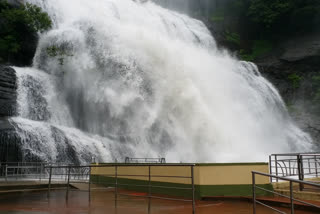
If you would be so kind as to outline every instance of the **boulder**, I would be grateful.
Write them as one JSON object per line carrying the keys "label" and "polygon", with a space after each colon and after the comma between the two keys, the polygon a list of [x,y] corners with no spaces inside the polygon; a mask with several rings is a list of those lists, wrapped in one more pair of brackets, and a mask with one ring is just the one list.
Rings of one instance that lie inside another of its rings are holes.
{"label": "boulder", "polygon": [[313,34],[304,36],[287,41],[283,46],[284,50],[281,56],[280,55],[280,59],[289,62],[297,62],[302,60],[306,60],[312,58],[320,58],[320,33],[315,33],[317,34]]}

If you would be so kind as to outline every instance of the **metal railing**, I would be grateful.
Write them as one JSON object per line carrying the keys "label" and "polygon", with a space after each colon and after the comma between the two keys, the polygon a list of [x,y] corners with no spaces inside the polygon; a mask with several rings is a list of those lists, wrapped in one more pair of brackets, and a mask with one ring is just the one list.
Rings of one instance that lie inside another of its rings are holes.
{"label": "metal railing", "polygon": [[[111,169],[112,173],[108,174],[102,174],[103,177],[113,178],[111,183],[102,183],[103,185],[107,185],[114,188],[115,204],[117,207],[118,196],[124,196],[143,197],[148,198],[148,211],[150,214],[151,204],[151,199],[162,199],[188,202],[192,202],[192,213],[195,214],[195,195],[194,172],[194,168],[195,164],[169,164],[147,163],[111,164],[106,164],[82,166],[43,163],[37,162],[22,163],[12,162],[0,163],[0,180],[7,182],[12,181],[38,180],[42,183],[47,181],[48,187],[47,191],[49,196],[52,189],[58,187],[54,184],[59,184],[59,188],[66,188],[66,200],[68,200],[69,192],[77,189],[69,187],[76,184],[85,184],[89,187],[81,191],[88,191],[89,203],[91,200],[91,190],[98,189],[102,187],[92,188],[92,184],[98,183],[92,181],[92,169],[101,168]],[[158,167],[187,167],[183,171],[185,175],[166,175],[151,173]],[[185,197],[180,198],[176,197],[168,197],[151,193],[155,189],[159,190],[160,189],[164,190],[167,189],[184,191],[185,194],[191,194],[189,198]],[[135,173],[131,174],[129,173],[121,174],[120,172],[122,167],[145,167],[145,173],[141,174]],[[120,191],[132,187],[146,189],[146,196],[126,194]],[[145,182],[141,184],[123,183],[121,178],[131,179],[142,178]],[[153,180],[158,179],[168,179],[166,180],[174,179],[173,185],[164,185],[157,183],[153,185]],[[182,179],[184,185],[174,185],[178,179]]]}
{"label": "metal railing", "polygon": [[166,162],[165,158],[134,158],[126,157],[125,159],[125,163],[166,163]]}
{"label": "metal railing", "polygon": [[[91,201],[91,194],[92,188],[92,184],[99,184],[99,182],[92,182],[92,169],[97,168],[110,168],[114,170],[114,173],[106,174],[101,174],[105,177],[111,178],[114,182],[101,184],[114,187],[115,206],[117,209],[118,200],[118,196],[144,197],[148,199],[148,213],[151,213],[151,199],[159,199],[181,201],[188,202],[192,202],[192,213],[195,214],[195,195],[194,172],[194,168],[195,164],[126,164],[109,164],[101,165],[79,166],[46,166],[49,172],[48,187],[48,195],[50,195],[51,187],[53,178],[62,175],[67,175],[65,178],[67,186],[66,193],[66,199],[68,199],[70,188],[69,189],[70,183],[75,183],[75,179],[80,174],[76,172],[84,171],[88,172],[89,176],[85,176],[81,173],[83,179],[78,180],[78,183],[88,183],[88,196],[89,204]],[[171,167],[190,167],[190,176],[186,176],[184,175],[180,176],[160,175],[154,175],[151,173],[153,167],[164,167],[162,166]],[[184,190],[191,191],[191,199],[185,199],[161,196],[152,194],[152,188],[165,189],[180,190]],[[190,180],[190,187],[152,185],[152,178],[184,179]],[[146,167],[149,173],[143,174],[120,174],[119,171],[123,167]],[[125,189],[129,187],[142,188],[147,188],[147,196],[139,195],[134,195],[122,193],[119,190]],[[120,180],[122,178],[129,178],[127,177],[134,179],[138,177],[142,177],[147,184],[143,184],[121,183]],[[61,170],[65,173],[60,174]]]}
{"label": "metal railing", "polygon": [[[283,197],[290,200],[290,204],[291,214],[294,214],[295,210],[295,203],[293,202],[296,202],[316,208],[318,208],[320,212],[320,206],[304,201],[294,198],[293,191],[293,183],[296,183],[305,185],[312,186],[319,189],[320,191],[320,185],[315,183],[297,180],[298,179],[286,178],[282,177],[264,173],[253,171],[252,172],[252,178],[253,198],[253,214],[256,214],[256,204],[259,204],[270,209],[279,213],[285,214],[287,213],[280,210],[270,206],[260,201],[256,198],[256,189],[257,189]],[[263,188],[256,185],[256,175],[265,176],[265,177],[274,178],[280,180],[287,181],[289,182],[290,190],[290,196],[285,195],[274,191]]]}
{"label": "metal railing", "polygon": [[[302,181],[306,178],[318,177],[320,173],[320,152],[313,153],[299,153],[277,154],[273,154],[269,156],[269,160],[270,174],[275,175],[281,177],[289,177],[296,178]],[[272,178],[271,176],[270,181],[273,182],[278,182],[279,178]],[[303,190],[303,185],[301,185],[300,189]]]}
{"label": "metal railing", "polygon": [[[68,201],[69,197],[69,193],[71,190],[75,190],[76,189],[71,189],[71,182],[74,186],[74,184],[86,184],[90,186],[88,186],[89,198],[89,203],[91,199],[90,196],[91,198],[90,190],[91,192],[90,184],[91,166],[77,166],[67,165],[69,166],[63,165],[48,165],[44,168],[48,173],[48,197],[50,197],[51,189],[52,189],[53,181],[59,181],[60,184],[65,183],[66,193],[66,201]],[[77,191],[85,191],[83,190],[76,190]]]}
{"label": "metal railing", "polygon": [[48,163],[36,162],[0,162],[0,179],[7,181],[13,180],[24,179],[37,179],[41,180],[45,174],[45,169],[44,171],[45,165]]}
{"label": "metal railing", "polygon": [[[0,162],[0,182],[4,181],[8,182],[36,180],[42,181],[43,180],[47,180],[49,177],[50,171],[49,173],[50,166],[55,167],[55,171],[51,173],[52,177],[52,180],[58,180],[60,181],[67,180],[68,171],[64,168],[57,169],[61,166],[66,166],[66,163],[58,163],[34,162]],[[72,169],[71,174],[73,179],[83,180],[83,178],[88,176],[88,173],[84,171],[75,171],[75,169]]]}

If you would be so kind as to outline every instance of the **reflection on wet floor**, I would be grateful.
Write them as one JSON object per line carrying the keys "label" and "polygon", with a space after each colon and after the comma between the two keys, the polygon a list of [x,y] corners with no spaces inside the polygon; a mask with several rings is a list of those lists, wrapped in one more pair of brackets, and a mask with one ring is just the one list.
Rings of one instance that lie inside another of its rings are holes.
{"label": "reflection on wet floor", "polygon": [[[55,213],[59,214],[68,213],[75,213],[80,214],[84,213],[97,214],[104,213],[113,214],[148,214],[148,199],[139,197],[123,196],[118,196],[117,209],[115,207],[114,193],[108,190],[91,192],[91,203],[89,203],[88,196],[88,192],[70,191],[68,199],[66,199],[66,191],[62,190],[51,191],[50,198],[46,191],[34,192],[10,193],[0,194],[0,214],[40,214]],[[216,213],[221,214],[245,214],[252,213],[252,203],[241,201],[197,201],[196,206],[196,214],[203,214]],[[191,203],[187,202],[172,201],[168,200],[152,199],[151,204],[150,214],[185,214],[192,213],[192,207]],[[258,206],[258,214],[271,214],[276,213],[266,208]],[[295,214],[305,214],[318,213],[316,212],[298,211]],[[289,209],[279,208],[283,211],[290,213]]]}

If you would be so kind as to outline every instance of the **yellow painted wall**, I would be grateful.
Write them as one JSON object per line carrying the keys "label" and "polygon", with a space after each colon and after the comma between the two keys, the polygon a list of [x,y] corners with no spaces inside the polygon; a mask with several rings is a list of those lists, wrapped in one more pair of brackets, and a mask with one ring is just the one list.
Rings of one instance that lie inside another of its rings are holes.
{"label": "yellow painted wall", "polygon": [[[241,165],[237,164],[228,164],[224,165],[222,164],[216,165],[214,164],[210,165],[198,165],[194,166],[194,183],[197,185],[227,185],[252,184],[252,176],[251,171],[257,171],[265,173],[268,173],[268,164],[254,164],[250,165],[246,164]],[[151,181],[167,182],[172,183],[191,184],[191,178],[179,178],[157,177],[155,176],[178,176],[191,177],[191,170],[190,166],[180,166],[161,165],[157,166],[151,166],[150,170],[151,172]],[[148,176],[149,170],[148,166],[132,166],[125,165],[121,166],[118,166],[118,177],[122,178],[140,180],[149,180]],[[93,167],[91,171],[92,175],[101,175],[111,177],[115,174],[115,167],[106,165],[106,167]],[[270,183],[268,177],[256,176],[256,184],[266,184]]]}
{"label": "yellow painted wall", "polygon": [[[191,177],[191,168],[188,166],[150,166],[151,177],[151,181],[166,182],[174,183],[189,184],[191,183],[191,178],[176,178],[174,176]],[[140,180],[149,180],[149,166],[127,166],[117,166],[117,172],[118,178],[122,178]],[[93,167],[91,173],[93,175],[101,175],[110,177],[114,177],[115,173],[115,166],[107,166],[105,167]],[[162,176],[173,176],[173,177],[160,177]]]}
{"label": "yellow painted wall", "polygon": [[[229,185],[248,184],[252,184],[252,176],[251,171],[256,171],[266,173],[270,172],[269,171],[268,165],[229,165],[225,166],[201,166],[197,167],[198,171],[196,183],[203,185]],[[270,183],[268,177],[260,176],[256,175],[256,184],[265,184]]]}

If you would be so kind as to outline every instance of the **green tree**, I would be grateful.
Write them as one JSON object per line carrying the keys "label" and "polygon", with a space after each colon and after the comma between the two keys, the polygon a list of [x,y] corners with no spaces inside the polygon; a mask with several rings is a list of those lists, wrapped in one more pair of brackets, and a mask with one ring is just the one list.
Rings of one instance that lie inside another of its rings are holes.
{"label": "green tree", "polygon": [[261,0],[252,0],[248,11],[248,15],[250,15],[255,22],[262,24],[269,28],[271,27],[284,16],[292,9],[292,2],[289,0],[267,0],[269,1]]}
{"label": "green tree", "polygon": [[258,0],[251,0],[250,6],[248,10],[248,14],[252,19],[255,22],[270,30],[270,31],[274,33],[281,32],[287,33],[299,31],[310,30],[315,26],[314,19],[315,21],[316,16],[319,16],[320,10],[320,1],[318,0]]}
{"label": "green tree", "polygon": [[28,3],[24,5],[17,7],[12,7],[6,2],[8,1],[0,0],[0,56],[4,62],[9,62],[18,55],[19,52],[24,48],[30,44],[30,40],[34,40],[35,37],[37,37],[37,32],[42,32],[47,30],[51,28],[52,24],[51,20],[46,12],[42,12],[41,8],[34,5]]}

